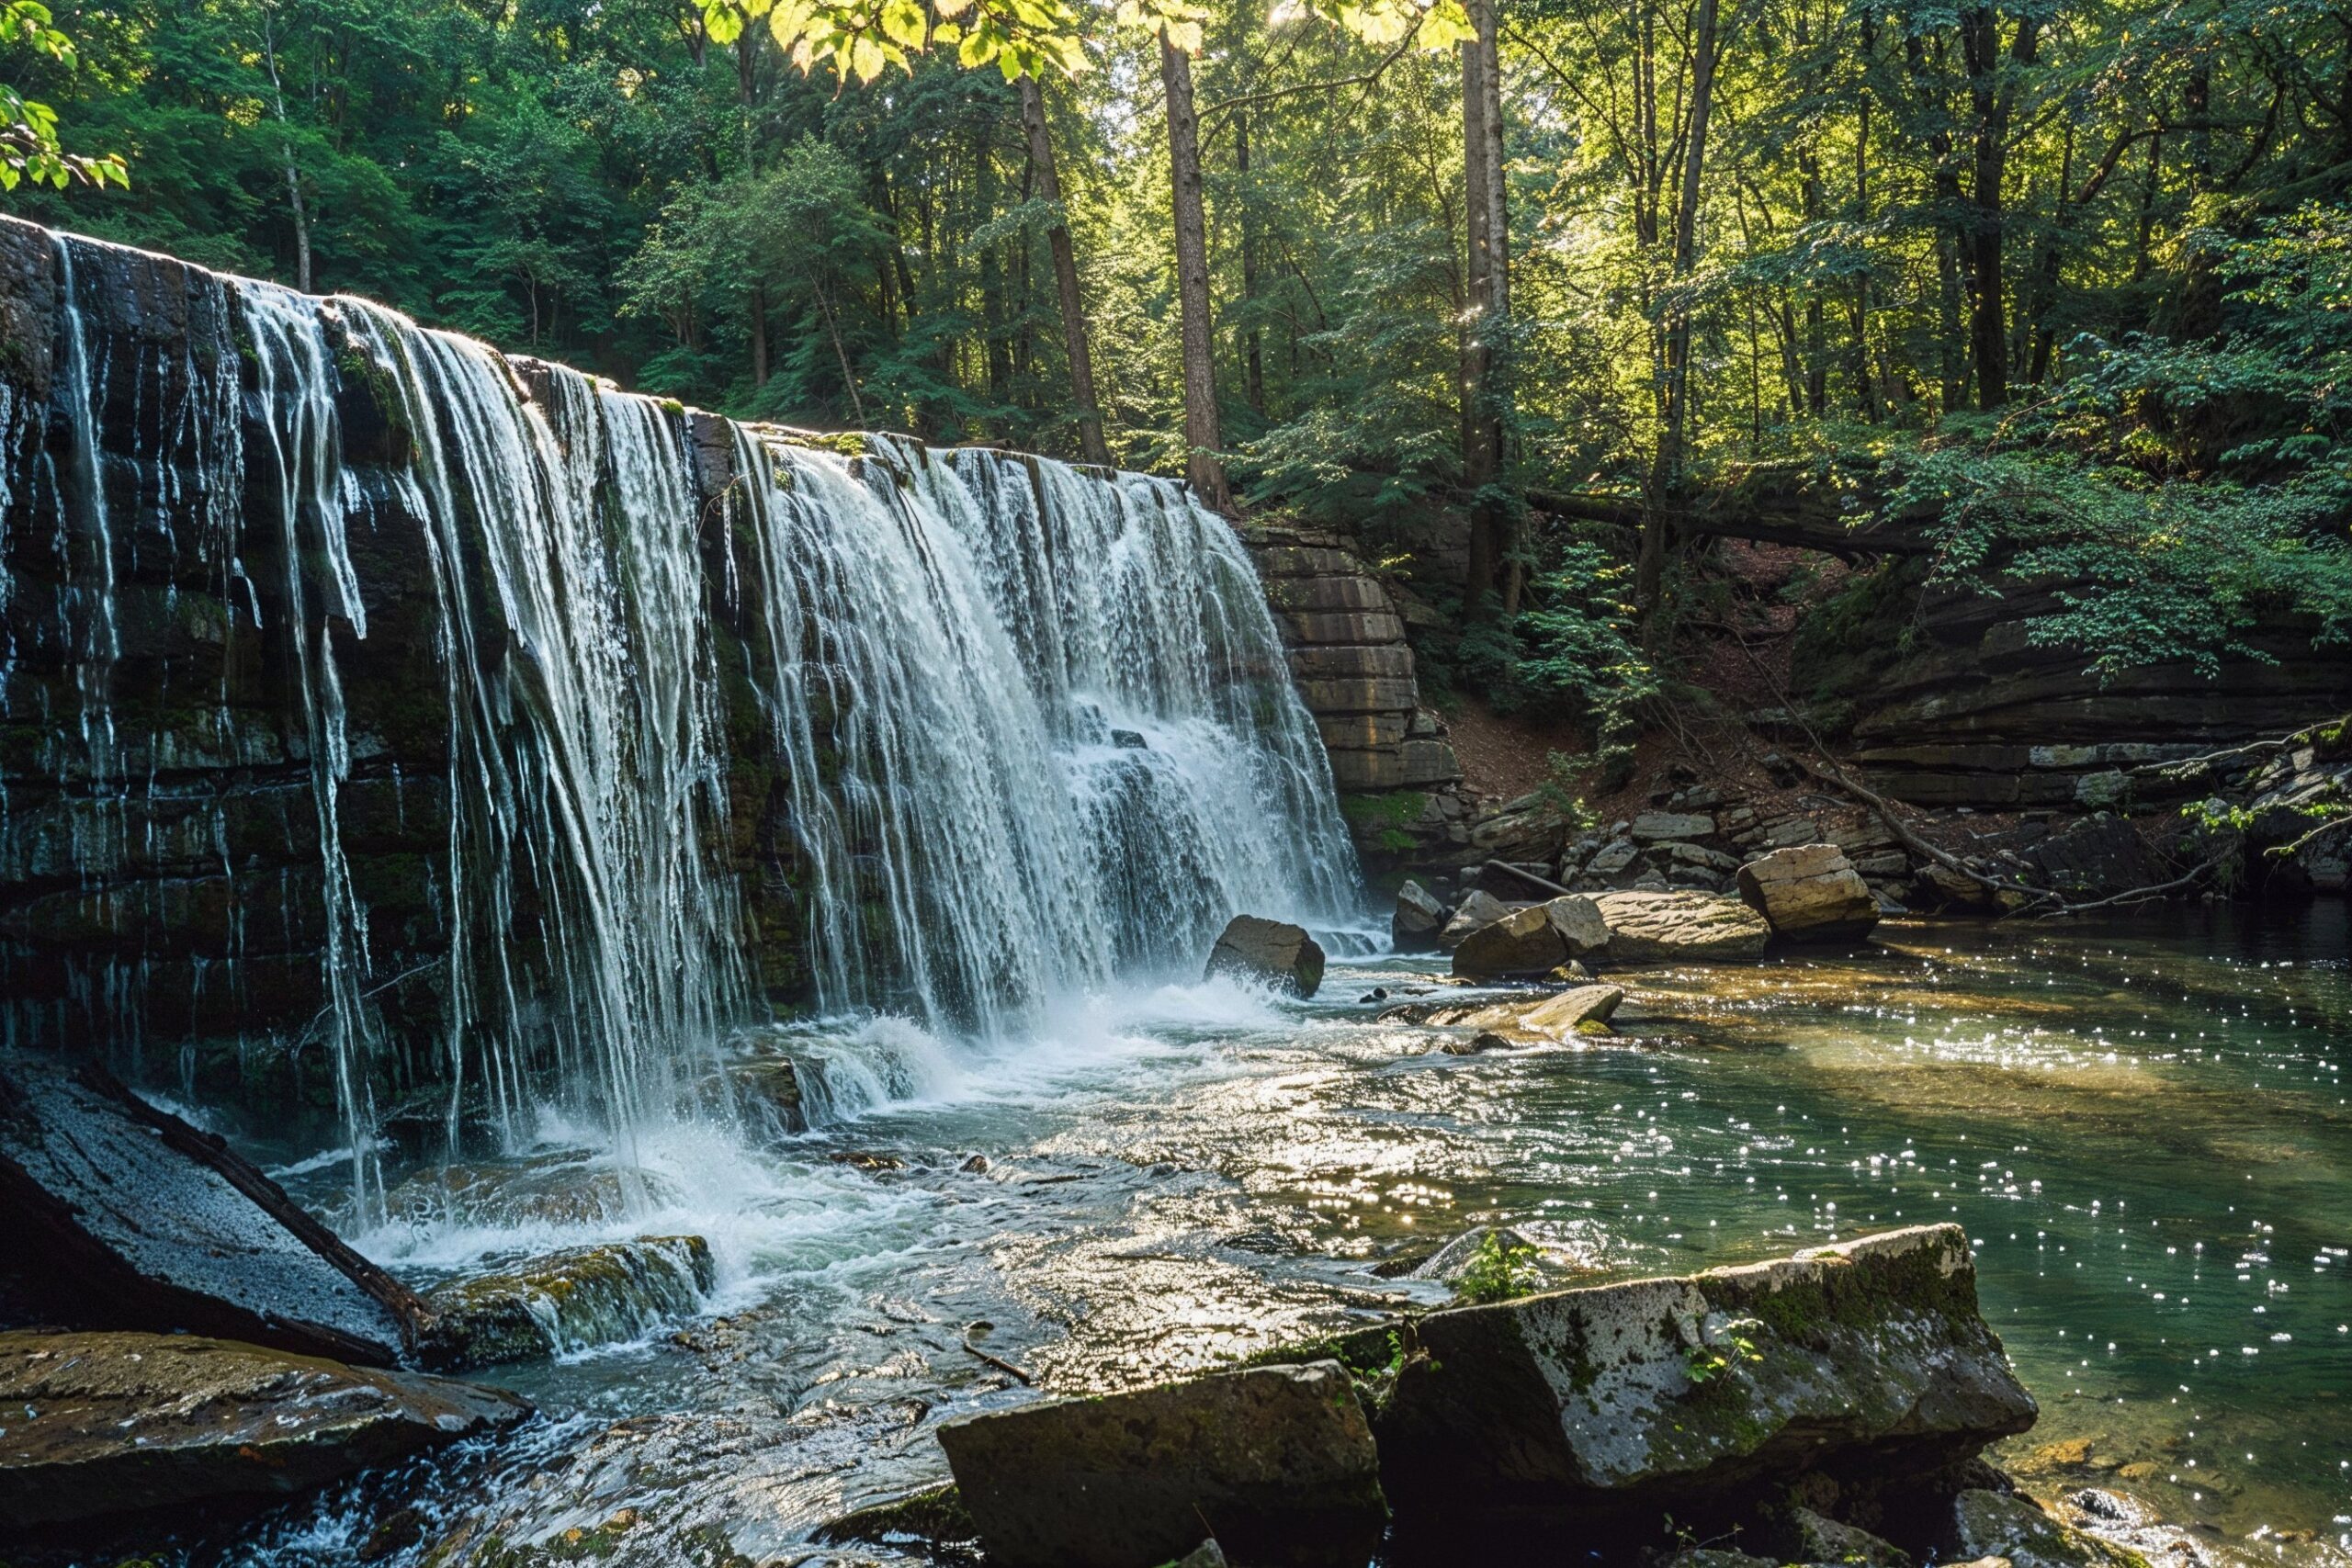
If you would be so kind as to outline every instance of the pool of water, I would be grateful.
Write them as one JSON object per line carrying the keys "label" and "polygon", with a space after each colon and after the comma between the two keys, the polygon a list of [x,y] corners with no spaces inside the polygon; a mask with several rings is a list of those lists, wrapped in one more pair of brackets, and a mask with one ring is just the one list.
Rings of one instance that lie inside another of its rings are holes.
{"label": "pool of water", "polygon": [[2034,1481],[2098,1481],[2293,1561],[2352,1549],[2352,937],[2340,904],[2284,919],[2205,908],[2121,924],[1891,925],[1868,951],[1742,966],[1627,970],[1619,1039],[1586,1048],[1433,1055],[1445,1032],[1374,1021],[1379,1007],[1438,978],[1430,960],[1336,963],[1313,1003],[1283,1003],[1224,984],[1147,989],[1069,1007],[1017,1049],[966,1051],[893,1021],[789,1032],[783,1043],[825,1063],[842,1119],[791,1140],[689,1126],[644,1136],[650,1206],[617,1220],[519,1208],[418,1216],[360,1238],[367,1249],[420,1280],[520,1249],[688,1228],[711,1238],[721,1277],[707,1314],[635,1344],[494,1377],[537,1400],[548,1418],[520,1435],[335,1494],[187,1552],[193,1562],[413,1562],[451,1541],[610,1548],[609,1562],[891,1561],[809,1544],[811,1528],[843,1510],[944,1478],[932,1428],[946,1416],[1035,1396],[965,1348],[967,1331],[1053,1391],[1100,1389],[1186,1371],[1331,1325],[1441,1299],[1436,1287],[1382,1278],[1374,1268],[1478,1224],[1510,1223],[1548,1247],[1562,1282],[1599,1281],[1758,1258],[1883,1227],[1957,1219],[1978,1241],[1984,1306],[2044,1408],[2041,1427],[2005,1455]]}

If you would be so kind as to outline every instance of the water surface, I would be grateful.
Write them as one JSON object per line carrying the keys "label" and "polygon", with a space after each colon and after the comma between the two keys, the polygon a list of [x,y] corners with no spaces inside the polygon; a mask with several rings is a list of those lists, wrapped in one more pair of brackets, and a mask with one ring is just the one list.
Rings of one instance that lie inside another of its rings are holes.
{"label": "water surface", "polygon": [[[2086,1479],[2142,1493],[2176,1518],[2305,1559],[2352,1547],[2352,1115],[2343,1077],[2352,983],[2340,905],[2280,921],[2204,908],[2129,924],[1904,925],[1864,952],[1731,967],[1630,971],[1620,1040],[1591,1048],[1432,1055],[1445,1032],[1374,1021],[1375,987],[1397,997],[1437,977],[1430,960],[1336,963],[1314,1003],[1283,1003],[1224,984],[1150,987],[1068,1006],[1020,1046],[984,1052],[944,1043],[897,1020],[779,1032],[833,1090],[839,1122],[772,1143],[685,1128],[644,1139],[653,1209],[626,1218],[547,1219],[530,1201],[396,1223],[363,1243],[419,1280],[513,1251],[641,1231],[697,1229],[712,1238],[723,1276],[708,1314],[633,1345],[503,1375],[550,1416],[516,1441],[413,1472],[416,1536],[551,1543],[599,1529],[623,1561],[890,1562],[808,1543],[819,1521],[944,1476],[931,1428],[945,1416],[1035,1397],[963,1347],[967,1325],[988,1323],[985,1348],[1062,1392],[1103,1388],[1197,1370],[1291,1337],[1439,1297],[1373,1269],[1474,1224],[1510,1222],[1549,1247],[1563,1281],[1598,1281],[1755,1258],[1883,1227],[1956,1219],[1978,1240],[1983,1301],[2045,1414],[2007,1458],[2047,1487]],[[228,1547],[221,1560],[351,1561],[385,1505],[371,1487],[364,1507],[306,1507]]]}

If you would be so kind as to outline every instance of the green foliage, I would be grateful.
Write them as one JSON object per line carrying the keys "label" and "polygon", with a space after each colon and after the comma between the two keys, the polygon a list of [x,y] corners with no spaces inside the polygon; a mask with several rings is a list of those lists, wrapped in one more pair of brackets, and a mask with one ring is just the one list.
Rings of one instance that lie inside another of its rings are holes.
{"label": "green foliage", "polygon": [[1511,1299],[1529,1293],[1540,1280],[1539,1250],[1532,1246],[1508,1244],[1499,1232],[1489,1232],[1481,1241],[1455,1284],[1457,1299],[1473,1303],[1487,1303]]}
{"label": "green foliage", "polygon": [[[0,81],[0,190],[13,191],[25,182],[63,189],[78,180],[101,187],[109,182],[128,188],[128,168],[120,154],[88,156],[65,152],[60,139],[57,112],[48,103],[26,97],[16,86]],[[53,23],[52,13],[38,0],[0,0],[0,61],[19,51],[44,57],[71,71],[78,56],[72,39]]]}
{"label": "green foliage", "polygon": [[1763,1358],[1752,1337],[1766,1327],[1760,1320],[1750,1317],[1731,1320],[1721,1326],[1713,1341],[1693,1346],[1686,1358],[1686,1371],[1692,1383],[1702,1385],[1722,1377],[1742,1365],[1761,1363]]}

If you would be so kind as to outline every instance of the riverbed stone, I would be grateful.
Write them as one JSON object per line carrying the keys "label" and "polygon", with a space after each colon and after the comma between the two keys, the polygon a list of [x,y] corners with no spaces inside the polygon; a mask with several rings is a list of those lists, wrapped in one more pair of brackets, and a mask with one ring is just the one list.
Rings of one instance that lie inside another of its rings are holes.
{"label": "riverbed stone", "polygon": [[1399,887],[1392,919],[1392,943],[1398,952],[1428,951],[1436,948],[1448,918],[1444,906],[1418,881],[1408,879]]}
{"label": "riverbed stone", "polygon": [[1591,899],[1581,896],[1571,896],[1516,909],[1470,932],[1453,952],[1453,974],[1473,979],[1541,976],[1569,961],[1607,950],[1611,932]]}
{"label": "riverbed stone", "polygon": [[1358,1568],[1378,1545],[1386,1518],[1372,1432],[1349,1374],[1336,1360],[1301,1365],[1264,1366],[1096,1398],[1050,1401],[948,1421],[937,1435],[990,1561],[1016,1568],[1152,1568],[1195,1550],[1207,1530],[1240,1562]]}
{"label": "riverbed stone", "polygon": [[697,1235],[665,1235],[568,1249],[436,1288],[424,1297],[433,1315],[424,1348],[429,1363],[447,1371],[547,1359],[568,1351],[634,1338],[664,1321],[691,1314],[715,1283],[715,1266],[706,1240]]}
{"label": "riverbed stone", "polygon": [[1450,952],[1457,948],[1472,932],[1510,914],[1513,907],[1482,890],[1473,889],[1462,900],[1441,931],[1437,945],[1442,950]]}
{"label": "riverbed stone", "polygon": [[1318,988],[1325,967],[1325,953],[1303,927],[1240,914],[1230,920],[1219,937],[1208,959],[1204,978],[1228,975],[1270,985],[1302,998],[1311,998]]}
{"label": "riverbed stone", "polygon": [[1607,1022],[1624,998],[1622,987],[1589,982],[1542,998],[1476,1006],[1425,1007],[1409,1004],[1392,1012],[1400,1019],[1439,1026],[1463,1026],[1481,1031],[1480,1039],[1491,1034],[1500,1045],[1572,1043],[1585,1036],[1608,1034]]}
{"label": "riverbed stone", "polygon": [[1629,830],[1635,840],[1645,843],[1694,840],[1712,837],[1716,832],[1716,821],[1712,816],[1692,813],[1645,812],[1634,816]]}
{"label": "riverbed stone", "polygon": [[1627,1520],[1714,1510],[1802,1470],[1867,1474],[1874,1483],[1947,1474],[1994,1440],[2028,1429],[2037,1412],[1978,1308],[1971,1244],[1956,1224],[1894,1231],[1759,1264],[1543,1295],[1434,1314],[1418,1322],[1417,1341],[1377,1424],[1385,1482],[1403,1524],[1479,1510],[1556,1522]]}
{"label": "riverbed stone", "polygon": [[130,1513],[236,1500],[258,1501],[304,1492],[359,1470],[390,1463],[424,1450],[511,1426],[531,1413],[524,1400],[501,1391],[423,1374],[356,1369],[335,1362],[207,1337],[147,1333],[0,1333],[0,1521],[17,1529],[112,1520]]}
{"label": "riverbed stone", "polygon": [[1739,866],[1736,875],[1741,898],[1768,920],[1775,936],[1786,942],[1851,941],[1865,935],[1880,919],[1875,897],[1841,849],[1832,842],[1778,849]]}
{"label": "riverbed stone", "polygon": [[1762,954],[1771,931],[1766,920],[1738,899],[1697,891],[1636,890],[1594,894],[1592,900],[1611,931],[1610,957],[1629,962],[1691,960],[1722,961],[1752,958]]}
{"label": "riverbed stone", "polygon": [[1962,1491],[1953,1502],[1954,1537],[1963,1556],[2004,1558],[2017,1568],[2145,1568],[2144,1558],[2055,1517],[2028,1496],[1983,1489]]}

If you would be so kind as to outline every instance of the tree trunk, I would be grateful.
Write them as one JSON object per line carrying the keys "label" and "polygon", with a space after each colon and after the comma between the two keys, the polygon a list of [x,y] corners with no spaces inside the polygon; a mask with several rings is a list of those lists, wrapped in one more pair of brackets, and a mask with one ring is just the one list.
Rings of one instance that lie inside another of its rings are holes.
{"label": "tree trunk", "polygon": [[1088,323],[1074,258],[1074,249],[1062,206],[1063,195],[1046,123],[1041,88],[1034,78],[1024,74],[1020,81],[1023,118],[1039,196],[1056,209],[1046,235],[1056,282],[1083,461],[1107,467],[1112,465],[1095,391]]}
{"label": "tree trunk", "polygon": [[[2013,79],[2005,79],[1996,11],[1989,4],[1972,6],[1961,16],[1962,42],[1975,122],[1968,252],[1971,297],[1970,340],[1980,409],[1992,410],[2007,402],[2007,356],[2003,265],[2003,192],[2007,133],[2016,90]],[[2007,61],[2014,68],[2031,65],[2038,49],[2038,22],[2030,15],[2018,19]]]}
{"label": "tree trunk", "polygon": [[767,294],[764,285],[755,283],[751,289],[748,322],[752,354],[753,384],[755,389],[763,387],[769,377],[769,332]]}
{"label": "tree trunk", "polygon": [[[1637,562],[1636,592],[1645,641],[1655,637],[1669,523],[1663,503],[1682,487],[1683,443],[1690,400],[1689,367],[1692,324],[1687,307],[1679,302],[1667,322],[1665,410],[1655,458]],[[1693,43],[1693,67],[1690,120],[1673,247],[1672,276],[1677,287],[1687,281],[1695,265],[1698,209],[1716,63],[1717,0],[1699,0]]]}
{"label": "tree trunk", "polygon": [[[1876,56],[1876,17],[1865,10],[1860,22],[1860,41],[1865,74],[1857,107],[1854,183],[1857,223],[1865,227],[1871,222],[1869,164],[1872,100],[1866,73]],[[1866,266],[1856,278],[1853,317],[1853,373],[1859,411],[1868,423],[1879,423],[1883,409],[1870,355],[1871,280]]]}
{"label": "tree trunk", "polygon": [[1231,495],[1218,453],[1222,446],[1213,363],[1208,266],[1196,116],[1189,59],[1170,43],[1163,29],[1160,38],[1161,66],[1169,127],[1179,297],[1187,478],[1202,502],[1216,512],[1231,512]]}
{"label": "tree trunk", "polygon": [[1255,194],[1250,183],[1251,157],[1249,112],[1246,107],[1235,110],[1236,163],[1240,207],[1241,258],[1243,281],[1245,395],[1251,411],[1263,419],[1267,408],[1263,372],[1261,327],[1255,311],[1260,271]]}
{"label": "tree trunk", "polygon": [[283,136],[283,171],[288,196],[297,252],[297,289],[305,294],[311,292],[313,276],[311,232],[297,161],[292,148],[291,127],[288,118],[274,44],[273,13],[266,7],[263,19],[266,64],[272,85],[275,110]]}
{"label": "tree trunk", "polygon": [[[1466,288],[1463,392],[1464,485],[1476,495],[1500,477],[1505,457],[1504,337],[1510,309],[1509,243],[1498,52],[1498,20],[1493,0],[1470,0],[1467,9],[1475,34],[1463,47]],[[1517,613],[1523,575],[1516,558],[1515,530],[1509,511],[1489,495],[1474,502],[1465,610],[1474,616],[1483,614],[1485,596],[1499,588],[1501,612],[1507,616]]]}

